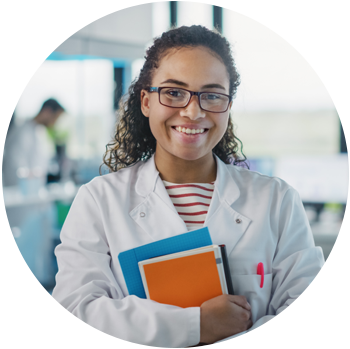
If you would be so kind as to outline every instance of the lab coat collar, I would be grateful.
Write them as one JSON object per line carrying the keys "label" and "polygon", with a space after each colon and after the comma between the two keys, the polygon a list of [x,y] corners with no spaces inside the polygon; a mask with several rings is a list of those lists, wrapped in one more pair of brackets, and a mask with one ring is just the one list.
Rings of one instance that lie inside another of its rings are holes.
{"label": "lab coat collar", "polygon": [[143,197],[147,197],[150,193],[154,191],[159,175],[159,173],[155,165],[154,154],[153,154],[151,158],[142,164],[140,170],[137,181],[136,180],[135,189],[137,194]]}
{"label": "lab coat collar", "polygon": [[234,178],[235,171],[237,171],[233,165],[227,165],[215,155],[217,166],[217,175],[215,183],[215,187],[213,195],[204,225],[208,227],[212,240],[213,244],[217,245],[226,244],[227,256],[231,253],[235,246],[247,229],[251,222],[251,219],[238,212],[233,208],[234,204],[240,196],[241,192]]}
{"label": "lab coat collar", "polygon": [[[144,201],[130,212],[130,215],[155,241],[187,232],[186,225],[177,212],[168,194],[156,168],[153,155],[148,161],[141,165],[140,171],[135,186],[136,193],[144,198]],[[225,244],[228,254],[230,253],[250,224],[251,220],[233,209],[232,206],[240,195],[240,190],[226,164],[221,161],[217,156],[214,156],[217,164],[217,175],[213,195],[204,225],[208,227],[212,238],[213,244]]]}
{"label": "lab coat collar", "polygon": [[[214,154],[215,159],[217,164],[217,174],[215,184],[215,190],[219,193],[220,200],[225,201],[230,205],[239,197],[240,191],[237,185],[233,179],[227,168],[225,163],[223,162]],[[151,158],[142,165],[135,187],[136,191],[140,196],[144,197],[148,196],[151,192],[155,191],[157,186],[157,182],[161,181],[158,171],[156,167],[154,157],[155,159],[154,153]]]}
{"label": "lab coat collar", "polygon": [[135,190],[137,194],[144,198],[143,202],[132,210],[130,213],[131,218],[145,231],[151,236],[154,241],[155,241],[187,232],[187,226],[178,214],[167,192],[156,167],[153,155],[150,159],[143,164],[141,166],[135,186]]}
{"label": "lab coat collar", "polygon": [[219,197],[219,200],[223,202],[225,201],[228,205],[230,205],[237,200],[240,195],[240,190],[229,171],[226,164],[221,160],[214,154],[215,159],[217,164],[217,175],[215,183],[215,190]]}

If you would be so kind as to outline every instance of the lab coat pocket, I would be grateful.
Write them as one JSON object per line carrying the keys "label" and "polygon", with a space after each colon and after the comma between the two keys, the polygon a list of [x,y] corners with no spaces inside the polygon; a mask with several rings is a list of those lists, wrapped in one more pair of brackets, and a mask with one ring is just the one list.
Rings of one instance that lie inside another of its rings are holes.
{"label": "lab coat pocket", "polygon": [[251,306],[252,318],[253,323],[257,320],[263,316],[267,314],[267,310],[270,300],[271,296],[272,280],[272,274],[265,274],[264,279],[264,283],[262,288],[260,287],[261,281],[261,276],[256,274],[252,275],[232,275],[232,281],[234,293],[236,295],[242,295],[246,297],[248,301]]}

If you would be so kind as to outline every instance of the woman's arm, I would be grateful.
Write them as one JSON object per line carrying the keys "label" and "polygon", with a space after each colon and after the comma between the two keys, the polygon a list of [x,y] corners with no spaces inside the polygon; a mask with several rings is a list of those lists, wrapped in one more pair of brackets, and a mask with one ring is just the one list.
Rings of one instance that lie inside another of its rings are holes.
{"label": "woman's arm", "polygon": [[272,295],[266,316],[261,318],[247,331],[214,343],[210,348],[221,349],[281,348],[297,349],[304,348],[311,348],[328,349],[334,347],[336,329],[335,314],[335,295],[325,263],[321,249],[314,246],[312,234],[299,196],[293,189],[289,189],[286,193],[280,209],[279,222],[279,240],[272,267],[273,276]]}
{"label": "woman's arm", "polygon": [[200,337],[200,308],[181,308],[131,296],[124,297],[123,293],[114,276],[110,267],[111,257],[98,206],[87,188],[83,185],[74,201],[61,232],[61,243],[56,249],[59,271],[56,277],[56,286],[53,292],[53,297],[73,314],[88,324],[108,334],[118,338],[140,344],[165,347],[184,347],[198,344]]}

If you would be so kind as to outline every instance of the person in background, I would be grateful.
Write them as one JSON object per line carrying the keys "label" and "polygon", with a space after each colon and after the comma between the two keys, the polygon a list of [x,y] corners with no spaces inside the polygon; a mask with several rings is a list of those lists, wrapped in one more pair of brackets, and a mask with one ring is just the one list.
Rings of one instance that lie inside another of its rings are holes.
{"label": "person in background", "polygon": [[49,167],[50,159],[55,153],[55,147],[53,143],[49,138],[47,130],[53,127],[58,119],[65,110],[57,100],[50,98],[44,102],[39,112],[34,118],[27,120],[21,125],[14,125],[9,128],[5,144],[3,160],[3,168],[2,175],[4,187],[18,185],[19,178],[24,177],[40,177],[45,185]]}

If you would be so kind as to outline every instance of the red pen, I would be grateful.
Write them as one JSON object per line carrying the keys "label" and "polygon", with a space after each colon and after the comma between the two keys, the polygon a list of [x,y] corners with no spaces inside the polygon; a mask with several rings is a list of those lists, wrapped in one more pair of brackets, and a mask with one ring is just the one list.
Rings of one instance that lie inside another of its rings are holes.
{"label": "red pen", "polygon": [[257,267],[257,274],[260,275],[261,275],[260,289],[261,288],[262,288],[264,284],[264,268],[263,263],[259,263]]}

